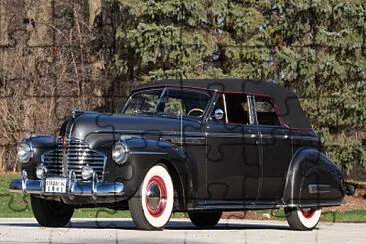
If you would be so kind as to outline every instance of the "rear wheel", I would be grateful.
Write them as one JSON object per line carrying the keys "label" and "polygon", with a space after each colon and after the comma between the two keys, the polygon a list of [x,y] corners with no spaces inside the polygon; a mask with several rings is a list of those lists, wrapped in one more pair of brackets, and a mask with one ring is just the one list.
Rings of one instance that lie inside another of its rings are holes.
{"label": "rear wheel", "polygon": [[133,220],[138,229],[147,230],[156,230],[164,228],[169,222],[173,207],[174,195],[173,183],[169,173],[165,167],[165,166],[159,164],[151,168],[146,175],[140,187],[133,198],[131,198],[128,203],[130,212]]}
{"label": "rear wheel", "polygon": [[318,224],[321,216],[321,209],[311,208],[284,208],[287,221],[289,225],[292,229],[299,230],[311,230],[315,228]]}
{"label": "rear wheel", "polygon": [[213,227],[217,224],[221,217],[222,216],[222,212],[188,212],[189,217],[192,223],[196,226],[200,228],[209,228]]}
{"label": "rear wheel", "polygon": [[41,226],[52,227],[62,227],[66,225],[70,220],[74,212],[74,208],[61,202],[50,200],[46,200],[30,195],[33,213],[37,221]]}

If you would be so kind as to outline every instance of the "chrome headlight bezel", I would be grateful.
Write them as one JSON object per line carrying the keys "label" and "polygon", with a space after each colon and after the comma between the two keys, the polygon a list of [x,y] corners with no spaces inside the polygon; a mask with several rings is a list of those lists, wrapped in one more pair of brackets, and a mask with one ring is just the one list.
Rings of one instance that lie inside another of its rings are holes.
{"label": "chrome headlight bezel", "polygon": [[18,145],[17,154],[20,161],[25,164],[26,163],[28,163],[33,157],[34,149],[33,144],[29,141],[24,140]]}
{"label": "chrome headlight bezel", "polygon": [[119,165],[124,164],[127,160],[129,152],[129,151],[128,147],[125,142],[121,141],[117,141],[113,146],[112,151],[112,158],[115,163]]}

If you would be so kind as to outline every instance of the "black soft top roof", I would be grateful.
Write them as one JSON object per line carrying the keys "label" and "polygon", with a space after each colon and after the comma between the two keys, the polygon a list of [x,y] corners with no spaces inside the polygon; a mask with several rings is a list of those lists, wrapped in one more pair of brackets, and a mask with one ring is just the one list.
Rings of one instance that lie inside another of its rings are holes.
{"label": "black soft top roof", "polygon": [[291,91],[277,84],[259,80],[228,79],[170,79],[166,80],[159,80],[137,86],[134,90],[136,90],[154,87],[188,87],[228,93],[243,93],[271,97],[274,101],[278,109],[282,122],[287,126],[291,128],[298,128],[311,129],[311,126],[306,117],[305,114],[300,105],[297,95]]}

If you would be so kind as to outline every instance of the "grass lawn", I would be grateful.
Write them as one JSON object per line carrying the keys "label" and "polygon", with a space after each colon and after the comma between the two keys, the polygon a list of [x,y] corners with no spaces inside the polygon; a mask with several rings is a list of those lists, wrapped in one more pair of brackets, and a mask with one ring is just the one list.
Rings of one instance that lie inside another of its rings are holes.
{"label": "grass lawn", "polygon": [[[19,193],[11,193],[8,189],[10,181],[16,178],[20,178],[20,174],[6,174],[2,173],[0,176],[0,217],[34,217],[31,209],[29,195],[23,196]],[[76,209],[73,217],[78,218],[125,218],[130,217],[129,211],[118,211],[105,208],[87,208],[85,209]],[[334,211],[336,212],[323,212],[322,217],[322,221],[336,222],[359,221],[366,222],[366,208],[361,210],[352,210],[344,212]],[[258,211],[253,211],[257,214],[263,214],[267,213],[272,217],[270,218],[276,220],[285,220],[285,218],[283,210],[260,210]],[[178,218],[188,216],[184,213],[177,213],[172,216]]]}

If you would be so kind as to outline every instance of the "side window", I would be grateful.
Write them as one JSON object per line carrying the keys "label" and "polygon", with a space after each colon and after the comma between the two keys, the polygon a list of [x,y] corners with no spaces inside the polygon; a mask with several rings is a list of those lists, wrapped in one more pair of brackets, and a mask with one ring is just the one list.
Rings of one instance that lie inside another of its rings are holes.
{"label": "side window", "polygon": [[200,117],[203,115],[210,98],[209,94],[205,92],[191,90],[179,89],[168,89],[166,94],[160,103],[156,112],[160,112],[177,114],[181,111],[184,115],[196,117]]}
{"label": "side window", "polygon": [[249,110],[247,100],[247,96],[244,94],[225,94],[225,98],[227,111],[228,122],[231,123],[250,124],[249,115]]}
{"label": "side window", "polygon": [[258,124],[267,125],[281,125],[281,124],[272,101],[270,98],[262,97],[255,97],[255,105],[257,116]]}
{"label": "side window", "polygon": [[138,113],[145,112],[152,113],[159,98],[162,91],[163,90],[152,90],[150,91],[146,91],[138,92],[131,97],[128,101],[127,107],[126,108],[124,112],[126,114],[130,114],[130,115]]}
{"label": "side window", "polygon": [[[181,95],[182,97],[183,92],[176,92],[177,94],[178,95],[174,94],[173,96],[173,91],[171,91],[169,90],[167,94],[162,101],[159,107],[158,113],[159,112],[172,113],[177,114],[184,111],[184,104],[180,98]],[[162,106],[164,106],[164,109],[162,109]]]}

